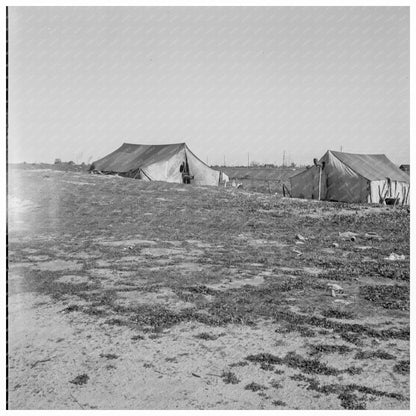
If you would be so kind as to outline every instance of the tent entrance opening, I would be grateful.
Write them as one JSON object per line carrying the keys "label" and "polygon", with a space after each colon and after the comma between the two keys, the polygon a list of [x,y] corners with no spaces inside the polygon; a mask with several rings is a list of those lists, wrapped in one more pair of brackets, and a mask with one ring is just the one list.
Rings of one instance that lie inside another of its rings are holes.
{"label": "tent entrance opening", "polygon": [[185,184],[190,184],[192,179],[194,179],[194,177],[190,175],[189,165],[187,159],[185,159],[185,161],[181,164],[179,169],[182,175],[182,182]]}

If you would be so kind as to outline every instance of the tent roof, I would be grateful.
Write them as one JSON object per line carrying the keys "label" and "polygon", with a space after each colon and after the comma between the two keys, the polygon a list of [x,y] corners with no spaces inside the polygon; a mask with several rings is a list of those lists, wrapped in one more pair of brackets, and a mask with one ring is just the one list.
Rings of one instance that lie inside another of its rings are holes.
{"label": "tent roof", "polygon": [[150,165],[170,158],[181,150],[186,147],[185,143],[168,144],[160,145],[151,145],[137,144],[123,143],[121,147],[103,158],[96,161],[94,163],[95,168],[102,171],[115,172],[125,172]]}
{"label": "tent roof", "polygon": [[383,154],[355,154],[333,151],[328,151],[334,156],[358,174],[363,177],[369,180],[382,180],[386,178],[389,178],[396,181],[409,182],[409,176],[395,165]]}

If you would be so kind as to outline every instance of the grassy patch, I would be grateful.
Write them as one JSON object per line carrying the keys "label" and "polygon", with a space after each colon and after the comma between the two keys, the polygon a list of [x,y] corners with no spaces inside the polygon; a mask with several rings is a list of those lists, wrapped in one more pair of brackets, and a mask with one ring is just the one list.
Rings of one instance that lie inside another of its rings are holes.
{"label": "grassy patch", "polygon": [[274,369],[274,365],[270,364],[266,362],[263,362],[260,364],[260,368],[263,370],[268,371],[273,371]]}
{"label": "grassy patch", "polygon": [[105,358],[109,360],[117,359],[119,356],[115,354],[110,353],[106,354],[101,353],[100,356],[101,358]]}
{"label": "grassy patch", "polygon": [[86,374],[82,374],[77,376],[72,380],[69,382],[76,385],[82,385],[87,383],[89,379],[89,376]]}
{"label": "grassy patch", "polygon": [[83,310],[81,306],[76,304],[72,304],[62,310],[62,312],[70,313],[71,312]]}
{"label": "grassy patch", "polygon": [[333,308],[329,308],[321,312],[323,316],[327,318],[346,319],[354,319],[356,315],[352,312]]}
{"label": "grassy patch", "polygon": [[348,353],[352,351],[352,348],[351,348],[346,345],[335,345],[319,344],[309,345],[310,349],[310,354],[312,355],[323,354],[331,354],[335,353],[343,355]]}
{"label": "grassy patch", "polygon": [[277,322],[284,321],[295,324],[299,324],[303,325],[308,324],[314,326],[332,329],[336,332],[342,335],[348,332],[367,336],[383,339],[395,338],[408,340],[410,336],[410,328],[407,327],[399,330],[392,329],[378,330],[365,325],[358,324],[354,324],[332,321],[330,319],[322,318],[315,316],[311,316],[289,312],[280,311],[276,313],[276,318]]}
{"label": "grassy patch", "polygon": [[305,325],[290,323],[285,323],[285,324],[280,327],[282,328],[277,329],[276,332],[282,333],[282,334],[294,332],[299,332],[299,334],[303,337],[312,337],[316,336],[316,332],[314,331],[309,327]]}
{"label": "grassy patch", "polygon": [[237,367],[241,367],[249,365],[250,364],[246,361],[238,361],[240,362],[233,363],[229,365],[230,368]]}
{"label": "grassy patch", "polygon": [[365,286],[360,286],[360,294],[363,298],[372,302],[383,308],[388,309],[409,310],[410,295],[408,286],[396,285],[384,285],[372,286],[369,285]]}
{"label": "grassy patch", "polygon": [[343,373],[353,373],[355,374],[362,370],[351,367],[341,370],[328,366],[316,359],[306,359],[294,352],[290,352],[283,358],[281,358],[268,353],[263,353],[255,355],[251,355],[246,358],[249,361],[253,362],[272,364],[276,364],[285,365],[289,367],[299,369],[303,372],[309,374],[336,375]]}
{"label": "grassy patch", "polygon": [[104,323],[108,325],[124,326],[128,324],[127,322],[121,319],[117,318],[113,318],[106,320]]}
{"label": "grassy patch", "polygon": [[345,409],[350,410],[365,410],[366,408],[366,403],[364,399],[359,397],[355,394],[351,392],[344,392],[340,394],[339,393],[338,399],[339,398],[341,402],[341,406]]}
{"label": "grassy patch", "polygon": [[347,332],[341,332],[340,335],[342,339],[348,342],[357,346],[359,346],[363,345],[363,337],[358,334],[358,333],[351,332],[345,331]]}
{"label": "grassy patch", "polygon": [[271,402],[273,403],[272,404],[275,406],[283,406],[281,407],[287,406],[286,402],[279,400],[275,400]]}
{"label": "grassy patch", "polygon": [[261,391],[267,389],[267,387],[254,382],[252,382],[244,387],[245,390],[250,390],[254,392]]}
{"label": "grassy patch", "polygon": [[313,378],[307,377],[302,374],[297,374],[291,377],[292,379],[297,381],[306,382],[307,384],[307,390],[311,390],[316,391],[320,393],[327,394],[337,394],[335,395],[349,394],[355,392],[366,394],[378,397],[386,397],[395,399],[400,401],[405,400],[404,396],[398,393],[392,393],[383,391],[365,386],[358,385],[353,383],[344,385],[342,384],[320,384],[318,380]]}
{"label": "grassy patch", "polygon": [[409,374],[410,372],[410,361],[408,360],[401,360],[403,361],[399,361],[393,368],[393,371],[399,374]]}
{"label": "grassy patch", "polygon": [[222,379],[225,384],[238,384],[240,381],[234,373],[229,371],[224,371],[221,376]]}
{"label": "grassy patch", "polygon": [[196,338],[206,340],[216,340],[223,334],[217,335],[211,334],[206,332],[202,332],[194,336]]}
{"label": "grassy patch", "polygon": [[283,384],[280,382],[276,380],[274,380],[270,382],[271,387],[273,387],[275,389],[279,389],[283,388]]}
{"label": "grassy patch", "polygon": [[377,358],[385,360],[391,360],[397,358],[394,356],[384,351],[380,350],[376,350],[376,351],[358,351],[354,358],[360,360]]}

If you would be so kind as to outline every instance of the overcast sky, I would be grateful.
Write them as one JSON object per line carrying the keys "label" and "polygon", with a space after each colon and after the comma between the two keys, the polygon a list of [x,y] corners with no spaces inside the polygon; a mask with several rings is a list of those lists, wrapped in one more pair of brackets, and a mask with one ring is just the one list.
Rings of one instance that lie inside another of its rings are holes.
{"label": "overcast sky", "polygon": [[9,14],[9,162],[52,162],[56,159],[90,162],[114,150],[124,142],[154,144],[185,142],[204,162],[235,164],[246,164],[248,152],[251,159],[263,163],[282,163],[283,153],[295,163],[310,163],[329,149],[357,153],[384,153],[396,163],[409,163],[409,11],[407,7],[228,7],[119,7],[11,7]]}

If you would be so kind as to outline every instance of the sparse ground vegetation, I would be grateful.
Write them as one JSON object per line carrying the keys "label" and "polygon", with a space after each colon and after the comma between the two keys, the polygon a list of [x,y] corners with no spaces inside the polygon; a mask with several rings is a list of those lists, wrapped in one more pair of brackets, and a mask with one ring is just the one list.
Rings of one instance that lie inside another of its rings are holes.
{"label": "sparse ground vegetation", "polygon": [[[407,207],[375,206],[296,200],[238,189],[190,186],[90,175],[80,169],[59,165],[55,168],[27,164],[9,171],[8,293],[9,297],[9,408],[122,409],[277,409],[409,409],[409,254],[409,212]],[[343,240],[338,233],[350,231],[358,234],[355,241]],[[326,284],[342,285],[342,292],[333,297]],[[404,261],[385,260],[392,252],[406,256]],[[382,237],[377,239],[364,236],[372,232]]]}

